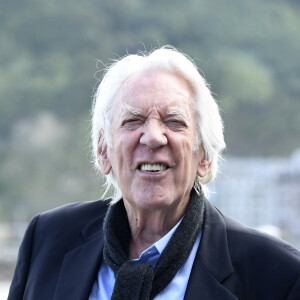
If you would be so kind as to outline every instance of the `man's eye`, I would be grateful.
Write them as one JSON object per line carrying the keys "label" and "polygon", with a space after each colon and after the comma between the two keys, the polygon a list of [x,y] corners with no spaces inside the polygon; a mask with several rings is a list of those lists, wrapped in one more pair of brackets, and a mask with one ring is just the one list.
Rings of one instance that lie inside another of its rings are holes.
{"label": "man's eye", "polygon": [[139,119],[129,119],[124,122],[128,124],[133,124],[140,123],[143,121]]}
{"label": "man's eye", "polygon": [[122,122],[122,127],[124,127],[130,129],[135,129],[140,126],[143,122],[141,119],[127,119]]}
{"label": "man's eye", "polygon": [[183,121],[179,120],[169,120],[164,123],[170,128],[173,129],[181,129],[186,128],[186,124]]}

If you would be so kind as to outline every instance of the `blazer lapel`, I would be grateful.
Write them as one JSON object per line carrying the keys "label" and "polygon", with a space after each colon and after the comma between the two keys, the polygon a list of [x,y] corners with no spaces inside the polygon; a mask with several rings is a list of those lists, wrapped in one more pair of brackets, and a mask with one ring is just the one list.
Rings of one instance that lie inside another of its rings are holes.
{"label": "blazer lapel", "polygon": [[228,249],[226,227],[223,219],[219,212],[206,200],[206,207],[205,220],[200,245],[198,250],[196,256],[190,276],[184,300],[203,299],[216,299],[229,300],[238,299],[232,292],[222,285],[222,282],[233,273],[233,269]]}
{"label": "blazer lapel", "polygon": [[103,229],[102,227],[104,215],[89,224],[82,232],[83,239],[85,241],[83,245],[67,253],[64,257],[63,263],[58,281],[54,298],[55,300],[74,299],[88,299],[90,293],[102,261],[102,255],[104,242],[103,233]]}
{"label": "blazer lapel", "polygon": [[214,277],[212,275],[197,258],[194,263],[192,272],[190,277],[185,295],[184,300],[197,300],[201,299],[210,300],[220,299],[225,300],[235,300],[239,299],[226,288]]}

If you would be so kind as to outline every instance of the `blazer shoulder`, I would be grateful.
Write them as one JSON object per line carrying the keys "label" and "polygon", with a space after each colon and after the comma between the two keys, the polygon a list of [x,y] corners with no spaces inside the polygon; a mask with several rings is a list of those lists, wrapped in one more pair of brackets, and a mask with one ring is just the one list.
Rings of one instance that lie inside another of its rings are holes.
{"label": "blazer shoulder", "polygon": [[[37,215],[31,221],[28,227],[20,248],[19,253],[18,260],[13,281],[11,286],[9,299],[37,299],[36,297],[32,297],[31,293],[38,293],[43,290],[41,287],[45,282],[47,277],[48,295],[47,299],[52,299],[52,294],[55,289],[65,255],[71,251],[85,244],[87,238],[102,235],[102,230],[103,220],[109,204],[109,200],[99,200],[86,202],[68,204]],[[46,299],[43,295],[40,299]]]}
{"label": "blazer shoulder", "polygon": [[49,241],[53,239],[68,237],[69,239],[80,236],[79,234],[90,224],[95,224],[94,228],[99,228],[102,224],[107,210],[109,206],[110,199],[106,200],[98,200],[74,203],[67,204],[53,209],[39,214],[35,232],[35,236],[41,239],[45,238]]}
{"label": "blazer shoulder", "polygon": [[298,275],[300,275],[300,252],[290,244],[280,239],[249,227],[227,216],[223,216],[227,232],[228,246],[233,258],[234,257],[239,257],[243,256],[248,259],[250,263],[263,262],[259,265],[262,267],[265,263],[269,265],[268,262],[273,262],[273,265],[290,267],[290,270],[295,270]]}
{"label": "blazer shoulder", "polygon": [[105,215],[110,203],[111,199],[107,199],[105,200],[97,200],[71,203],[67,204],[61,206],[39,214],[39,222],[49,222],[47,221],[53,222],[57,221],[58,222],[67,222],[71,219],[74,223],[74,217],[77,222],[81,220],[85,220],[85,218],[92,219],[100,216]]}
{"label": "blazer shoulder", "polygon": [[[298,295],[300,286],[299,278],[300,276],[300,252],[287,243],[269,235],[260,232],[234,220],[218,211],[213,205],[207,202],[206,216],[199,251],[199,260],[212,275],[225,287],[240,299],[299,299],[293,296]],[[288,295],[292,297],[287,298]]]}

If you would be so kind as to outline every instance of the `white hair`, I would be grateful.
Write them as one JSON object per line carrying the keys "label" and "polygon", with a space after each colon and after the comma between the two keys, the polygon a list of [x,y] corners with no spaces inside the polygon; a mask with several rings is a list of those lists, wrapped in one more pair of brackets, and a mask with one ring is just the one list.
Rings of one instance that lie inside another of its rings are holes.
{"label": "white hair", "polygon": [[[215,101],[205,80],[200,74],[195,64],[190,58],[173,47],[169,46],[165,46],[149,53],[142,52],[137,55],[129,55],[115,62],[108,67],[96,92],[94,98],[92,114],[92,136],[94,159],[94,163],[97,170],[99,170],[99,142],[103,143],[100,152],[106,147],[112,147],[110,132],[116,97],[124,82],[134,75],[158,71],[166,71],[177,74],[186,80],[190,85],[194,93],[194,104],[196,124],[196,141],[194,151],[199,151],[202,146],[205,159],[211,163],[211,168],[209,173],[205,178],[197,176],[194,185],[197,191],[205,187],[205,184],[214,179],[218,170],[218,163],[221,157],[221,153],[225,146],[223,131],[223,125],[218,106]],[[106,177],[106,191],[113,187],[115,191],[114,203],[121,198],[122,194],[118,184],[112,171]]]}

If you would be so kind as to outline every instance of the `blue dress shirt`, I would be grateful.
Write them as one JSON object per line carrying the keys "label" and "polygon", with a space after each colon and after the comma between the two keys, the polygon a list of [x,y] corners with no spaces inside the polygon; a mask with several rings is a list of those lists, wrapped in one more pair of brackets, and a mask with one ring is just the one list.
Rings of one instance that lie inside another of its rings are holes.
{"label": "blue dress shirt", "polygon": [[[201,231],[193,247],[187,260],[170,283],[166,287],[166,288],[157,295],[153,300],[177,299],[179,300],[184,298],[185,293],[192,267],[201,238],[202,231]],[[115,282],[115,277],[113,272],[109,266],[103,261],[92,289],[89,300],[109,300],[112,294]],[[181,219],[166,235],[147,249],[143,251],[138,259],[131,260],[148,264],[154,267],[173,234],[175,232],[181,221]]]}

